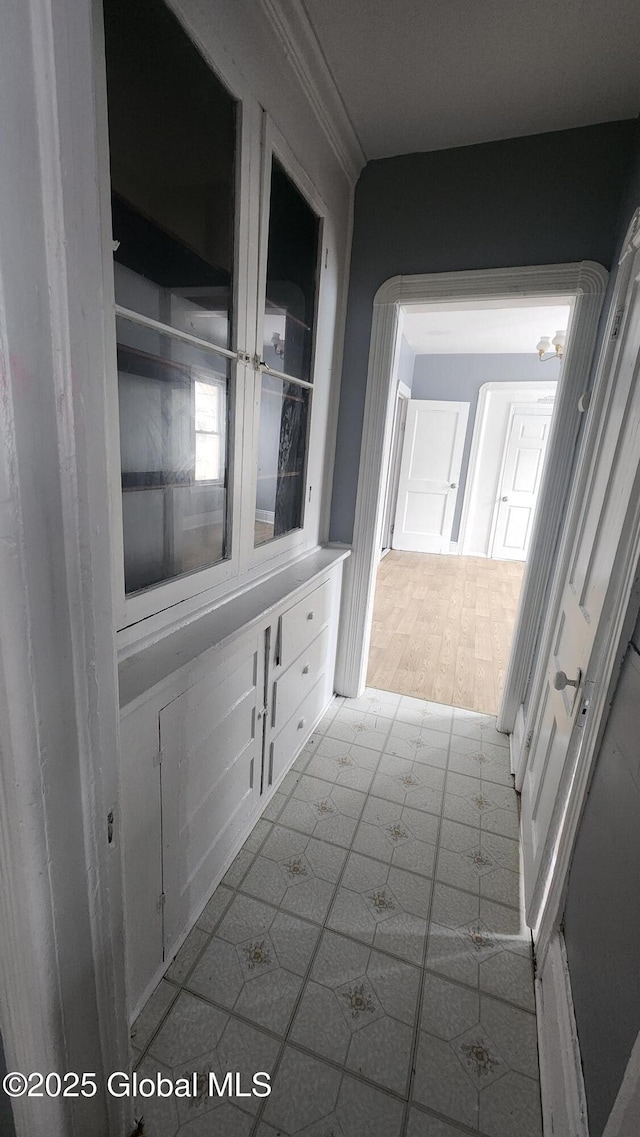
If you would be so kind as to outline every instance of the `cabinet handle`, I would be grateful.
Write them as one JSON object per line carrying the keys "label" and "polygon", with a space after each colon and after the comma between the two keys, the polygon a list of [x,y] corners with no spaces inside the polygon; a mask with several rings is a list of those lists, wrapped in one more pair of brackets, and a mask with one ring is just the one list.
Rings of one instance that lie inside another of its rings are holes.
{"label": "cabinet handle", "polygon": [[314,613],[313,611],[309,611],[307,615],[307,620],[311,621],[314,617]]}
{"label": "cabinet handle", "polygon": [[303,729],[306,723],[306,720],[307,719],[303,718],[299,721],[298,726],[298,730],[299,730]]}
{"label": "cabinet handle", "polygon": [[310,666],[311,665],[307,664],[303,667],[302,671],[302,675],[306,675],[310,672]]}

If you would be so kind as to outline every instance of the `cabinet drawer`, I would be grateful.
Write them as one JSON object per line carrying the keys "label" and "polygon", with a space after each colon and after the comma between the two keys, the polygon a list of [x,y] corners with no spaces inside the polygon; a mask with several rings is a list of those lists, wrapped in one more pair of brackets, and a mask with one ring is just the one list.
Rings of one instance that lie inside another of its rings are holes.
{"label": "cabinet drawer", "polygon": [[327,685],[326,676],[322,675],[314,687],[270,745],[268,767],[268,786],[272,785],[292,763],[308,738],[311,731],[327,700]]}
{"label": "cabinet drawer", "polygon": [[329,632],[327,628],[311,643],[273,684],[273,701],[272,724],[277,730],[284,726],[326,669],[329,640]]}
{"label": "cabinet drawer", "polygon": [[332,582],[327,581],[283,614],[280,621],[279,664],[286,668],[316,637],[320,628],[327,622],[331,612]]}

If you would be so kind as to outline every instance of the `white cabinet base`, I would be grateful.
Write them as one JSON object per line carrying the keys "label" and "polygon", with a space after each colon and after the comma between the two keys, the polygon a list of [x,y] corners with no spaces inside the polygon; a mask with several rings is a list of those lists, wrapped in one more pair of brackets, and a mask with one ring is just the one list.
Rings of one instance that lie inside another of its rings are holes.
{"label": "white cabinet base", "polygon": [[[334,697],[334,674],[342,573],[343,553],[261,614],[168,675],[145,694],[139,691],[131,706],[123,708],[121,716],[123,828],[129,1018],[134,1019],[166,969],[297,756]],[[228,631],[228,615],[222,610],[219,625]]]}

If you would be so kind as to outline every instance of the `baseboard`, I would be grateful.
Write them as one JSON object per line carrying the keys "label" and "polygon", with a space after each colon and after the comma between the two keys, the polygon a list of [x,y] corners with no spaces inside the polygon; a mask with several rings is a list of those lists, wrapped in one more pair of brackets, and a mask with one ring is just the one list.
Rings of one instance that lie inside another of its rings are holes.
{"label": "baseboard", "polygon": [[542,971],[538,976],[535,983],[543,1124],[544,1137],[589,1137],[586,1101],[579,1044],[572,999],[569,973],[563,935],[557,932],[547,951]]}
{"label": "baseboard", "polygon": [[274,524],[275,522],[275,511],[256,509],[255,512],[255,519],[258,521]]}
{"label": "baseboard", "polygon": [[525,742],[525,730],[524,707],[521,703],[517,711],[513,729],[509,737],[510,753],[511,771],[514,775],[519,767]]}

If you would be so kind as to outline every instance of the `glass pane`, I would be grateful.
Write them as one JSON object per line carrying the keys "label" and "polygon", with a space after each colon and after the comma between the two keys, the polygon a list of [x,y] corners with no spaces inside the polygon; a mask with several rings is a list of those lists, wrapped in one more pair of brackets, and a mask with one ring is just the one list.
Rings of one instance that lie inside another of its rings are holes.
{"label": "glass pane", "polygon": [[315,312],[316,284],[318,257],[319,220],[275,158],[272,165],[265,310],[263,336],[263,361],[273,369],[310,382]]}
{"label": "glass pane", "polygon": [[303,518],[305,462],[309,398],[310,390],[263,373],[258,446],[258,469],[254,540],[257,546],[302,526]]}
{"label": "glass pane", "polygon": [[227,555],[227,439],[229,362],[212,351],[201,350],[170,335],[119,318],[117,325],[125,580],[125,589],[128,594],[223,560]]}
{"label": "glass pane", "polygon": [[104,0],[113,224],[116,300],[120,305],[225,347],[229,346],[234,245],[234,168],[236,141],[236,105],[162,0]]}

